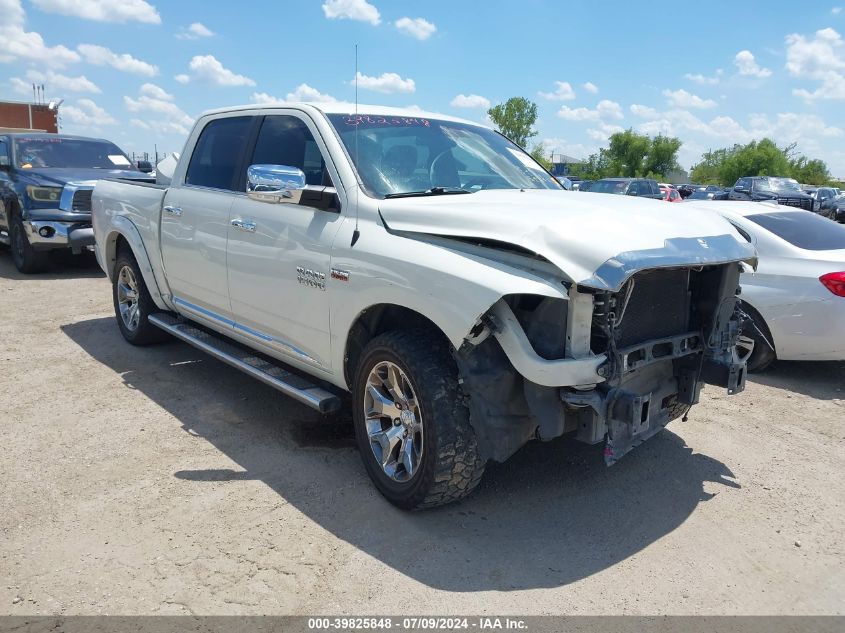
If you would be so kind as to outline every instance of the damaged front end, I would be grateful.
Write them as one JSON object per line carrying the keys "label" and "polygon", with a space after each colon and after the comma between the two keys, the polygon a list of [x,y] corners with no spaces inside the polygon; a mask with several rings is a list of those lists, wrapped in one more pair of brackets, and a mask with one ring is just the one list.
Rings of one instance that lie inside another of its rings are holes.
{"label": "damaged front end", "polygon": [[740,264],[733,262],[725,264],[658,268],[633,272],[617,291],[570,283],[563,298],[513,295],[502,298],[483,316],[456,354],[479,443],[486,456],[501,462],[532,438],[547,440],[572,432],[578,440],[593,444],[606,440],[605,459],[609,465],[697,404],[703,383],[721,386],[731,395],[744,390],[747,352],[740,353],[737,346],[743,316],[738,306]]}

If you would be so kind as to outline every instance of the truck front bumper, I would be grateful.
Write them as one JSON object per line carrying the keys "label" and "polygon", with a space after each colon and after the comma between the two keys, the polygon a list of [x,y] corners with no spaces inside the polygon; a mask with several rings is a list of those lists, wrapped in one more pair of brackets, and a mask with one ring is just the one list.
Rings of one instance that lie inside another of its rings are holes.
{"label": "truck front bumper", "polygon": [[25,220],[23,224],[29,242],[33,249],[39,251],[63,248],[70,248],[74,254],[78,254],[84,249],[93,247],[95,242],[93,229],[90,223],[81,222],[64,222],[49,220]]}

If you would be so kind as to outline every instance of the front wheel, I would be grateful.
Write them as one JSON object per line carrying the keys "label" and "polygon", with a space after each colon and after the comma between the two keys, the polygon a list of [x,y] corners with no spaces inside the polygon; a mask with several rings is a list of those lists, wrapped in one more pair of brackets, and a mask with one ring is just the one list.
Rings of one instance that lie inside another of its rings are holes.
{"label": "front wheel", "polygon": [[11,219],[9,235],[12,260],[19,272],[29,274],[43,272],[49,267],[49,254],[45,251],[36,251],[29,242],[20,214],[14,211]]}
{"label": "front wheel", "polygon": [[118,326],[125,340],[131,344],[141,346],[161,342],[169,338],[165,332],[148,321],[148,317],[158,310],[148,292],[136,260],[132,253],[124,249],[118,254],[114,268],[113,279],[113,300]]}
{"label": "front wheel", "polygon": [[393,504],[404,509],[438,506],[461,499],[475,488],[483,475],[485,464],[479,453],[475,434],[470,424],[469,413],[458,381],[457,368],[445,343],[436,336],[422,331],[397,331],[383,334],[373,339],[363,351],[353,386],[353,410],[356,439],[366,470],[380,492]]}

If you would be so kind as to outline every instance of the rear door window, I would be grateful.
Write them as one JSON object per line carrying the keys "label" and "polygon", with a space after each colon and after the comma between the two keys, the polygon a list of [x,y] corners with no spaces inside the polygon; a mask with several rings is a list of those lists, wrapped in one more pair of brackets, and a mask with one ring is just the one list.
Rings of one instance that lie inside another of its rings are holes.
{"label": "rear door window", "polygon": [[252,117],[247,116],[216,119],[209,122],[201,132],[189,164],[185,179],[185,184],[224,190],[235,190],[252,122]]}
{"label": "rear door window", "polygon": [[799,248],[815,251],[845,249],[845,226],[813,213],[796,211],[794,212],[781,212],[750,215],[747,219],[770,231],[782,239]]}

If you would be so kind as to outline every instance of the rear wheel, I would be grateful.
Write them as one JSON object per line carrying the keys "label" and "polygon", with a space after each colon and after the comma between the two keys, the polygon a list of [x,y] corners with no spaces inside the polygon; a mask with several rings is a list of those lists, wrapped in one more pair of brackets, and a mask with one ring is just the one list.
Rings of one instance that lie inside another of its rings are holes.
{"label": "rear wheel", "polygon": [[29,274],[44,272],[49,266],[48,252],[34,250],[27,237],[21,216],[17,211],[13,211],[10,224],[10,245],[13,262],[20,273]]}
{"label": "rear wheel", "polygon": [[436,506],[458,500],[469,494],[479,483],[486,464],[479,454],[475,434],[470,424],[468,409],[458,382],[457,369],[445,343],[436,336],[424,331],[398,331],[383,334],[372,340],[364,349],[353,386],[353,410],[356,439],[366,470],[381,493],[393,504],[404,509]]}
{"label": "rear wheel", "polygon": [[113,282],[113,300],[118,326],[125,340],[134,345],[142,346],[161,342],[169,338],[165,332],[148,321],[148,317],[158,310],[148,292],[136,260],[130,250],[122,249],[119,253],[114,267]]}
{"label": "rear wheel", "polygon": [[773,340],[770,332],[762,316],[753,308],[742,302],[741,307],[748,317],[744,323],[738,342],[738,353],[740,357],[747,356],[747,368],[749,372],[759,372],[768,368],[777,358],[773,346]]}

